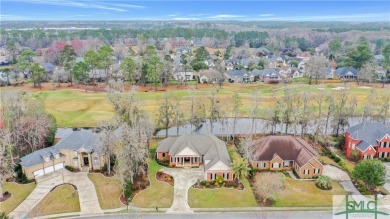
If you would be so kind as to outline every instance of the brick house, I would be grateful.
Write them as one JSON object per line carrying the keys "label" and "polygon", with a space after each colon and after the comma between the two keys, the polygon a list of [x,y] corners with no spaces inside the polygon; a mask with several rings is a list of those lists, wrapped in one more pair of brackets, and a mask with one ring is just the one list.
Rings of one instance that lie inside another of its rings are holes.
{"label": "brick house", "polygon": [[203,169],[205,174],[205,180],[210,181],[215,180],[217,176],[221,176],[227,181],[231,181],[235,178],[231,169],[231,160],[227,150],[225,142],[212,135],[194,135],[186,134],[178,137],[169,137],[159,142],[156,151],[158,160],[165,160],[169,161],[169,165],[173,167],[199,167]]}
{"label": "brick house", "polygon": [[294,168],[297,174],[301,178],[310,178],[320,176],[323,170],[323,166],[317,159],[319,155],[314,148],[301,138],[289,136],[269,136],[264,138],[254,141],[252,145],[253,155],[251,161],[252,167],[257,169],[264,170],[278,171],[285,170],[291,170]]}
{"label": "brick house", "polygon": [[344,151],[346,154],[346,156],[350,158],[353,150],[358,150],[360,155],[360,159],[375,158],[383,158],[390,157],[390,128],[386,127],[383,123],[366,121],[359,124],[351,127],[346,130],[345,134]]}

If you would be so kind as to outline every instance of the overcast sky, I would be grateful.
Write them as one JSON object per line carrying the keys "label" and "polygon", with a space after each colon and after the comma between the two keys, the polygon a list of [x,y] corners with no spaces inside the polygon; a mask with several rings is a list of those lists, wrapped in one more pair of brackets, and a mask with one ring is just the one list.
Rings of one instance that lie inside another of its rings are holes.
{"label": "overcast sky", "polygon": [[174,1],[128,1],[92,0],[0,0],[1,20],[112,20],[267,20],[308,21],[388,21],[390,24],[390,1],[334,1],[330,0],[326,1],[266,1],[262,0],[254,1],[220,1],[216,0],[212,1],[190,1],[186,0]]}

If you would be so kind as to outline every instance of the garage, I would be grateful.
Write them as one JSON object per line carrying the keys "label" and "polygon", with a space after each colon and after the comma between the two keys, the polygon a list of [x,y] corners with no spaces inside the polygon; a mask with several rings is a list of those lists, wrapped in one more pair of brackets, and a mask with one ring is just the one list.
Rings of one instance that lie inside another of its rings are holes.
{"label": "garage", "polygon": [[44,174],[48,174],[49,173],[54,172],[54,167],[53,166],[49,166],[45,168],[44,169]]}
{"label": "garage", "polygon": [[59,164],[55,164],[54,167],[54,171],[56,171],[64,168],[64,163],[57,163]]}
{"label": "garage", "polygon": [[43,169],[39,169],[41,170],[34,171],[33,174],[35,178],[40,176],[44,175]]}

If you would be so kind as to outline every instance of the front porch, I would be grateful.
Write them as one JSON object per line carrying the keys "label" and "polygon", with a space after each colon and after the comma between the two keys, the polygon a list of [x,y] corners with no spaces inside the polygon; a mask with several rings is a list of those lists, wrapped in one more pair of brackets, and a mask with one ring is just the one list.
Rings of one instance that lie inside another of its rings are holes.
{"label": "front porch", "polygon": [[199,167],[200,163],[200,157],[198,156],[176,156],[171,158],[171,164],[175,165],[177,167]]}
{"label": "front porch", "polygon": [[78,151],[75,151],[75,157],[73,158],[74,162],[74,168],[78,168],[80,171],[87,172],[94,169],[93,164],[93,160],[92,158],[94,151],[90,151],[82,148]]}

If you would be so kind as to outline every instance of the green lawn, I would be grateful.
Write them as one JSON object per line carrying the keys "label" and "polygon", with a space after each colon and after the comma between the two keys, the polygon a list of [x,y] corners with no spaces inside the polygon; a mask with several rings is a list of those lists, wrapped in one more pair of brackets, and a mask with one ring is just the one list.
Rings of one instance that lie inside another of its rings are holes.
{"label": "green lawn", "polygon": [[13,194],[11,198],[0,204],[0,212],[10,213],[13,210],[28,197],[29,194],[35,189],[36,185],[35,183],[24,184],[10,183],[5,183],[3,189],[4,192],[7,191]]}
{"label": "green lawn", "polygon": [[[244,84],[233,84],[227,83],[220,89],[218,85],[198,84],[196,90],[194,85],[180,86],[180,88],[170,87],[169,90],[175,97],[181,100],[181,109],[184,111],[189,109],[191,102],[190,97],[191,93],[205,103],[209,104],[208,98],[212,90],[218,89],[217,96],[220,103],[224,103],[225,109],[230,109],[231,97],[234,93],[238,93],[242,100],[240,111],[241,116],[250,116],[251,109],[253,106],[253,92],[258,91],[260,95],[259,113],[261,112],[259,116],[263,118],[267,116],[267,110],[275,106],[275,98],[283,94],[285,89],[292,88],[297,91],[304,91],[314,95],[326,91],[331,92],[333,88],[341,86],[343,84],[327,84],[321,87],[325,90],[318,89],[315,85],[294,82],[294,83],[285,85],[281,84],[266,84],[262,83]],[[106,120],[113,116],[113,109],[105,92],[87,92],[76,90],[62,89],[64,90],[46,91],[42,91],[48,94],[46,105],[48,111],[56,117],[59,127],[81,127],[96,126],[99,121]],[[158,91],[148,90],[148,92],[138,92],[136,96],[141,102],[142,109],[151,114],[154,119],[156,119],[159,107],[163,97],[167,91]],[[366,101],[367,96],[371,89],[365,89],[356,87],[355,83],[349,83],[351,94],[357,97],[358,104],[356,114],[362,111],[362,103]],[[379,95],[385,95],[384,88],[374,88]],[[314,112],[318,111],[313,97],[311,104],[313,104],[312,111]]]}
{"label": "green lawn", "polygon": [[149,161],[149,171],[150,187],[144,190],[139,193],[133,198],[132,202],[135,206],[145,208],[153,208],[157,207],[162,208],[168,208],[172,205],[174,192],[173,186],[171,186],[164,182],[156,181],[156,172],[160,170],[163,166],[158,165],[154,159],[150,158]]}
{"label": "green lawn", "polygon": [[285,185],[285,189],[279,192],[276,199],[274,206],[281,207],[294,207],[292,206],[307,207],[332,206],[332,195],[345,195],[346,193],[344,189],[335,181],[332,182],[332,190],[322,190],[317,188],[314,181],[301,181],[295,180],[289,177],[286,177]]}
{"label": "green lawn", "polygon": [[[194,208],[229,207],[253,207],[258,206],[248,180],[245,178],[241,180],[244,186],[245,190],[240,190],[228,188],[210,189],[200,189],[190,188],[188,194],[190,207]],[[229,145],[228,150],[229,154],[232,160],[240,156],[237,152],[236,146]]]}
{"label": "green lawn", "polygon": [[79,196],[76,190],[70,185],[60,185],[44,197],[42,201],[35,207],[31,211],[27,216],[30,217],[35,217],[39,216],[56,214],[74,212],[79,212],[80,210]]}
{"label": "green lawn", "polygon": [[99,173],[92,173],[88,174],[89,179],[94,183],[97,194],[99,201],[100,206],[103,210],[108,209],[113,209],[118,208],[122,206],[122,204],[120,201],[120,197],[122,193],[122,191],[120,183],[118,178],[114,176],[112,177],[106,177],[103,175]]}

